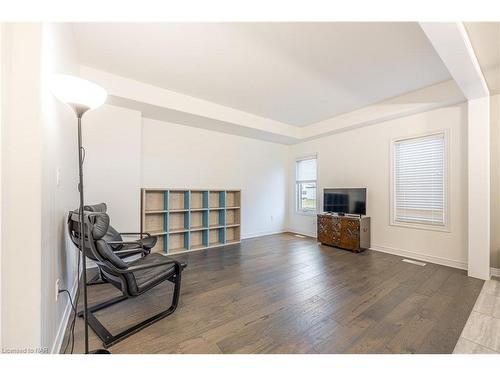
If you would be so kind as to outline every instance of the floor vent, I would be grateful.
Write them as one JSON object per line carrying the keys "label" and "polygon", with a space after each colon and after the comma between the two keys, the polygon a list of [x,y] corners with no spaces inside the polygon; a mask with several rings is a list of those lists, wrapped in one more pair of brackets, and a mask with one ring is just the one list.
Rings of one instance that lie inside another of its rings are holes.
{"label": "floor vent", "polygon": [[422,262],[409,259],[404,259],[401,261],[405,262],[421,266],[425,266],[427,264],[423,262]]}
{"label": "floor vent", "polygon": [[306,238],[306,236],[302,235],[296,234],[293,236],[300,238]]}

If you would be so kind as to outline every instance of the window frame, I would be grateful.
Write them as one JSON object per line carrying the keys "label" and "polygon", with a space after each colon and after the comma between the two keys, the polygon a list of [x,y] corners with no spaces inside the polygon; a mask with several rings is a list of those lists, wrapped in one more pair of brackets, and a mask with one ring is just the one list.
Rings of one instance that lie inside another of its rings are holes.
{"label": "window frame", "polygon": [[[295,180],[295,213],[297,214],[309,216],[314,216],[318,213],[319,199],[318,193],[319,189],[318,178],[318,154],[309,154],[296,158],[294,162]],[[310,209],[300,209],[300,203],[301,199],[300,194],[299,184],[303,183],[315,183],[316,187],[316,206],[314,210]],[[316,180],[298,180],[298,164],[300,161],[316,159]]]}
{"label": "window frame", "polygon": [[[449,156],[450,150],[449,133],[448,129],[441,129],[439,130],[426,132],[408,136],[393,138],[390,142],[390,225],[393,226],[444,232],[450,232],[450,207],[449,203],[450,195],[449,187],[450,173],[450,160]],[[395,175],[396,171],[395,164],[396,160],[395,153],[395,146],[396,142],[418,138],[430,137],[434,135],[442,135],[444,140],[444,171],[443,175],[444,193],[443,205],[444,217],[444,224],[435,224],[419,222],[413,222],[397,220],[395,212],[396,208],[395,195],[396,188],[395,186],[396,180]]]}

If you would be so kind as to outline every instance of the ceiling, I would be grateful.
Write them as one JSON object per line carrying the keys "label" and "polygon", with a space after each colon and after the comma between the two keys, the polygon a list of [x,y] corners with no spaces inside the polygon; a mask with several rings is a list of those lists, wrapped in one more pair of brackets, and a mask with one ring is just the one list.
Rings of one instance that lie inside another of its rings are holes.
{"label": "ceiling", "polygon": [[417,23],[376,23],[327,23],[124,23],[82,23],[74,24],[78,50],[82,64],[180,93],[185,94],[295,126],[304,126],[451,78],[448,72]]}
{"label": "ceiling", "polygon": [[500,22],[467,22],[465,25],[466,30],[486,81],[491,94],[500,94]]}

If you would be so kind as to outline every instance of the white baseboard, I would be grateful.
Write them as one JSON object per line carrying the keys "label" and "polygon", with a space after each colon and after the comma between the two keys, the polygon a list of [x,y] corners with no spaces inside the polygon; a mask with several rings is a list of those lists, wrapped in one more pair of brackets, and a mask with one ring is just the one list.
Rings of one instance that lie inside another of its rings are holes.
{"label": "white baseboard", "polygon": [[241,239],[247,239],[265,236],[270,235],[279,234],[287,232],[287,230],[285,229],[281,229],[277,231],[270,231],[256,232],[248,234],[242,235]]}
{"label": "white baseboard", "polygon": [[289,232],[295,234],[297,234],[313,238],[317,238],[317,234],[316,233],[310,234],[312,233],[303,232],[292,229],[288,229],[284,231],[287,232]]}
{"label": "white baseboard", "polygon": [[[417,260],[438,264],[455,268],[466,270],[469,268],[466,262],[457,261],[445,258],[429,255],[418,253],[412,251],[379,245],[371,245],[370,250],[378,251],[394,255],[410,258]],[[311,233],[303,232],[292,229],[289,228],[287,231],[293,233],[302,235],[314,238],[318,238],[316,233]],[[495,275],[495,271],[500,275],[500,269],[496,269],[492,268],[492,275]]]}
{"label": "white baseboard", "polygon": [[[69,299],[67,294],[63,294],[66,295],[67,301],[62,318],[59,325],[56,336],[51,349],[51,354],[59,354],[60,352],[64,337],[70,317],[71,317],[72,307]],[[70,291],[71,297],[74,302],[77,289],[78,283],[79,278],[76,278],[72,287]]]}
{"label": "white baseboard", "polygon": [[377,245],[371,245],[370,250],[378,251],[395,255],[410,258],[417,260],[428,262],[451,267],[460,269],[467,270],[468,267],[466,262],[457,261],[445,258],[429,255],[418,253],[411,251],[389,247]]}
{"label": "white baseboard", "polygon": [[493,268],[493,266],[490,270],[491,276],[500,277],[500,268]]}

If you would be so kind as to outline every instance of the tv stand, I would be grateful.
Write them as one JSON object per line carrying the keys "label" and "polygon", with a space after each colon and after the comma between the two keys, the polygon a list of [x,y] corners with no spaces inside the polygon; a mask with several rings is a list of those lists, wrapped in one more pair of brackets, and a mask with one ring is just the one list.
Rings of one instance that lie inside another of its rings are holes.
{"label": "tv stand", "polygon": [[341,216],[334,214],[327,213],[317,214],[317,240],[323,244],[340,248],[352,251],[356,253],[364,251],[370,247],[370,217],[366,216],[359,217],[351,216]]}

